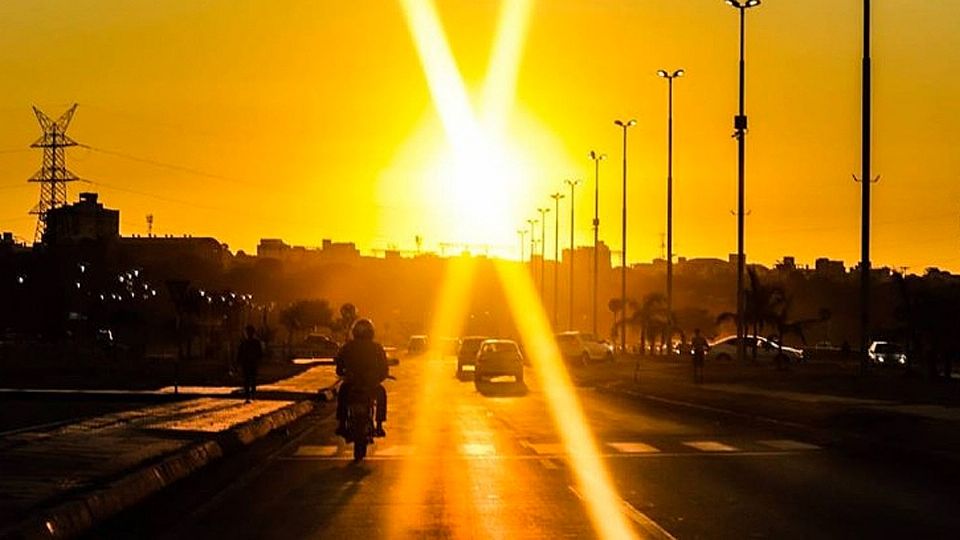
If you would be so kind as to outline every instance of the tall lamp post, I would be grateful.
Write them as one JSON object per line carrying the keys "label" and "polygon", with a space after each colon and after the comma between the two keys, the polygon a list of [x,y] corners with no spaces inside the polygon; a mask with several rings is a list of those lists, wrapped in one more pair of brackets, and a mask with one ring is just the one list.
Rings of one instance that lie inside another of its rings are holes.
{"label": "tall lamp post", "polygon": [[[672,174],[673,166],[673,87],[674,79],[681,77],[685,74],[684,69],[678,69],[671,73],[665,70],[658,70],[657,75],[668,80],[668,131],[667,170],[667,227],[666,250],[667,261],[666,272],[666,295],[669,323],[672,328],[673,320],[673,251],[672,247],[673,233],[673,178]],[[668,331],[672,334],[673,328]]]}
{"label": "tall lamp post", "polygon": [[520,245],[520,263],[522,264],[525,260],[525,254],[524,250],[525,242],[525,237],[528,232],[524,229],[519,229],[516,231],[519,237],[520,242],[519,247]]}
{"label": "tall lamp post", "polygon": [[861,373],[865,373],[867,365],[866,353],[869,343],[869,331],[870,271],[871,267],[870,254],[870,184],[875,181],[871,176],[871,72],[870,41],[871,27],[870,0],[863,0],[863,47],[862,70],[862,141],[861,210],[861,242],[860,287],[861,342],[860,359]]}
{"label": "tall lamp post", "polygon": [[598,300],[598,249],[599,215],[599,171],[600,161],[606,158],[606,154],[598,153],[592,150],[588,156],[594,161],[595,169],[595,197],[593,225],[593,272],[592,295],[592,334],[597,337],[597,320],[598,314],[597,310]]}
{"label": "tall lamp post", "polygon": [[636,125],[636,120],[632,119],[626,122],[619,120],[615,120],[615,124],[622,129],[622,142],[623,146],[622,151],[623,156],[622,167],[622,218],[621,275],[621,321],[620,328],[621,354],[626,355],[626,284],[627,250],[626,242],[627,236],[627,132],[628,128]]}
{"label": "tall lamp post", "polygon": [[533,219],[528,219],[527,222],[530,228],[529,235],[530,233],[530,254],[531,274],[533,274],[533,258],[535,251],[535,227],[539,220]]}
{"label": "tall lamp post", "polygon": [[545,242],[546,236],[545,237],[546,227],[546,214],[551,210],[547,207],[543,207],[536,210],[540,213],[541,233],[541,248],[540,289],[541,302],[545,302],[544,292],[545,270],[545,256],[546,246]]}
{"label": "tall lamp post", "polygon": [[571,203],[570,206],[570,240],[569,299],[568,330],[573,330],[574,326],[574,277],[575,223],[574,219],[575,199],[575,188],[583,182],[578,179],[568,179],[563,182],[570,188]]}
{"label": "tall lamp post", "polygon": [[745,262],[744,243],[745,191],[745,140],[748,124],[745,109],[744,83],[745,77],[745,62],[744,58],[745,44],[745,18],[746,10],[760,5],[760,0],[725,0],[726,3],[739,11],[739,111],[734,123],[735,130],[734,136],[738,141],[738,206],[737,217],[738,239],[737,282],[737,351],[738,361],[742,363],[745,358],[745,324],[744,317],[745,311],[744,284]]}
{"label": "tall lamp post", "polygon": [[559,327],[558,320],[558,278],[559,256],[559,201],[565,197],[562,193],[558,192],[550,195],[555,203],[555,231],[554,256],[555,262],[553,274],[553,316],[552,321],[555,329]]}

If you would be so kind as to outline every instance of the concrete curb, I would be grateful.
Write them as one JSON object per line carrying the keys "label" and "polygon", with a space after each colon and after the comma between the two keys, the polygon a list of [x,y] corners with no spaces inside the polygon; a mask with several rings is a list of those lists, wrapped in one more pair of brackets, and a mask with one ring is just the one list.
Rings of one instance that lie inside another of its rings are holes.
{"label": "concrete curb", "polygon": [[314,409],[314,403],[310,401],[299,401],[235,427],[212,440],[197,443],[113,481],[102,487],[76,496],[55,506],[36,511],[19,523],[0,532],[0,539],[7,540],[59,539],[75,537],[107,519],[136,504],[173,483],[190,475],[219,459],[237,451],[272,432],[289,424],[302,417]]}

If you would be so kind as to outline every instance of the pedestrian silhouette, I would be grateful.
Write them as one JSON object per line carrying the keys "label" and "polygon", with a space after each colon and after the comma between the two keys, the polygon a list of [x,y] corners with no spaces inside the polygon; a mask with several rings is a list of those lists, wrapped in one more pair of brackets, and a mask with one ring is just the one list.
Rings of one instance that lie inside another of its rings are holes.
{"label": "pedestrian silhouette", "polygon": [[703,374],[705,354],[709,346],[706,340],[701,334],[699,328],[695,328],[693,336],[691,340],[691,345],[694,382],[700,385],[703,381]]}
{"label": "pedestrian silhouette", "polygon": [[259,364],[263,356],[263,348],[259,339],[255,336],[256,330],[251,324],[245,327],[246,337],[241,343],[238,349],[237,359],[241,369],[243,381],[243,391],[247,404],[253,399],[256,391],[256,381]]}

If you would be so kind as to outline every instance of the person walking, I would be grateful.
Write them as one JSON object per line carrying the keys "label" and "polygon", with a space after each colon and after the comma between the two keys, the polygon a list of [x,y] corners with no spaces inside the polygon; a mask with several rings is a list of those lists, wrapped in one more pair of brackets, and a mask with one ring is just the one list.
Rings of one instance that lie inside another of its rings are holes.
{"label": "person walking", "polygon": [[691,340],[691,349],[692,355],[694,380],[695,384],[701,384],[703,381],[703,374],[705,354],[709,347],[707,341],[701,334],[699,328],[695,328],[693,336]]}
{"label": "person walking", "polygon": [[263,357],[263,349],[261,341],[256,336],[256,330],[251,324],[245,327],[246,338],[241,343],[238,349],[237,360],[240,365],[243,381],[243,391],[246,403],[250,403],[255,395],[256,389],[256,381],[259,364]]}

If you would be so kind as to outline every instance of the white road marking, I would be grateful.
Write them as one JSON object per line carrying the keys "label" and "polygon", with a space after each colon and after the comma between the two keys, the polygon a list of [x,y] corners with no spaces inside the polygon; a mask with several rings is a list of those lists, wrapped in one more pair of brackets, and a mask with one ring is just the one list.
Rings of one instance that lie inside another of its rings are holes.
{"label": "white road marking", "polygon": [[529,443],[525,445],[539,455],[546,455],[550,456],[566,454],[566,446],[560,443]]}
{"label": "white road marking", "polygon": [[735,452],[739,449],[716,441],[688,441],[682,443],[685,445],[694,448],[703,452]]}
{"label": "white road marking", "polygon": [[388,457],[400,457],[414,455],[415,447],[411,445],[393,445],[379,450],[375,445],[373,455]]}
{"label": "white road marking", "polygon": [[[620,499],[623,513],[641,528],[646,533],[643,537],[667,540],[677,540],[676,538],[657,523],[651,518],[636,508],[623,498]],[[568,489],[581,501],[585,501],[584,497],[572,485],[568,485]]]}
{"label": "white road marking", "polygon": [[661,451],[657,448],[641,442],[608,442],[607,445],[622,453],[629,454],[640,454],[657,453]]}
{"label": "white road marking", "polygon": [[784,439],[782,440],[765,440],[757,441],[761,444],[778,450],[788,451],[813,450],[818,450],[822,448],[816,445],[788,439]]}
{"label": "white road marking", "polygon": [[555,470],[559,468],[557,464],[551,459],[540,459],[539,461],[542,466],[547,469],[551,470]]}
{"label": "white road marking", "polygon": [[301,445],[294,454],[294,456],[301,457],[329,457],[337,455],[339,448],[336,446]]}
{"label": "white road marking", "polygon": [[483,456],[483,457],[496,455],[496,449],[492,444],[472,443],[468,443],[460,446],[461,453],[470,456]]}

